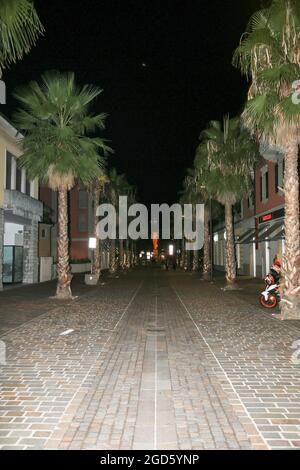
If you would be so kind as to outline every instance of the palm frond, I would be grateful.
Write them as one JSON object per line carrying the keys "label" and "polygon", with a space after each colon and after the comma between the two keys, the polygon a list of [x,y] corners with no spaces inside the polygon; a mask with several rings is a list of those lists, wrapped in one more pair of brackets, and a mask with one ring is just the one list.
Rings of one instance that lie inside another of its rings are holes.
{"label": "palm frond", "polygon": [[43,34],[44,29],[32,2],[31,0],[1,0],[0,5],[0,71],[6,69],[10,64],[22,59],[24,55],[28,53],[35,44],[39,36]]}

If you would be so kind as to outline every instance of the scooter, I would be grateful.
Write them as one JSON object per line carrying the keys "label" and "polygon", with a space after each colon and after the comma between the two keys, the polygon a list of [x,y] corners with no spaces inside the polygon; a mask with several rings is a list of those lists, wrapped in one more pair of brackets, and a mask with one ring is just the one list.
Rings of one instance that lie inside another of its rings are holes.
{"label": "scooter", "polygon": [[281,300],[281,295],[279,290],[279,286],[275,281],[274,277],[270,274],[268,274],[264,279],[264,281],[266,285],[266,289],[261,294],[259,301],[261,306],[267,309],[274,309],[278,304]]}

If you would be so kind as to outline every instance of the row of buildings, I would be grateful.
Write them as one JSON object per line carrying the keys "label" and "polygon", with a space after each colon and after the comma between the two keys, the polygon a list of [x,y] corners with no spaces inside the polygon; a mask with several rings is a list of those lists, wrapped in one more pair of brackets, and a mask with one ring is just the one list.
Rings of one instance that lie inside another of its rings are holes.
{"label": "row of buildings", "polygon": [[[28,284],[49,280],[55,276],[57,217],[57,193],[44,186],[40,186],[37,180],[31,181],[27,178],[26,171],[17,167],[17,160],[20,155],[20,148],[19,141],[22,137],[6,118],[0,115],[0,290],[3,286],[15,283],[24,283]],[[90,196],[86,191],[76,188],[70,192],[70,249],[73,272],[89,271],[91,254],[88,245],[89,236],[93,236],[93,203]],[[107,268],[109,261],[107,254],[103,252],[103,266]]]}
{"label": "row of buildings", "polygon": [[[55,276],[57,217],[57,193],[47,187],[39,185],[38,181],[31,181],[27,178],[26,171],[17,167],[17,160],[20,155],[19,139],[23,137],[18,132],[4,117],[0,116],[0,261],[0,286],[15,283],[34,283],[51,279]],[[267,273],[275,255],[284,253],[284,197],[280,189],[283,185],[284,163],[282,156],[274,155],[273,161],[267,160],[255,169],[254,188],[252,196],[242,201],[239,213],[235,215],[236,256],[239,274],[262,278]],[[73,272],[89,271],[91,254],[88,246],[89,237],[93,235],[93,202],[88,192],[75,187],[70,193],[70,252]],[[226,232],[223,223],[214,226],[214,265],[216,269],[225,270],[225,244]],[[109,253],[103,246],[102,257],[102,264],[106,269],[109,265]]]}
{"label": "row of buildings", "polygon": [[[268,156],[268,161],[264,160],[255,170],[253,194],[252,196],[242,201],[240,209],[235,215],[235,226],[236,258],[239,275],[244,275],[261,278],[267,274],[276,255],[282,256],[285,248],[284,231],[284,197],[281,189],[283,185],[284,165],[284,160],[282,155],[274,153],[274,155]],[[214,262],[216,269],[225,270],[225,244],[226,232],[223,224],[217,224],[214,229]]]}

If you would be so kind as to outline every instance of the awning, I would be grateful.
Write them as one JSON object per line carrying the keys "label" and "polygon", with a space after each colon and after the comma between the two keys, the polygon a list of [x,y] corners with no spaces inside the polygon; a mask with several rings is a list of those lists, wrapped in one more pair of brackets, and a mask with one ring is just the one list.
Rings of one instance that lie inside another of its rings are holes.
{"label": "awning", "polygon": [[282,232],[283,226],[283,221],[279,221],[279,222],[274,223],[270,226],[264,227],[264,228],[260,230],[258,240],[260,242],[273,240],[276,235],[277,237],[277,234]]}
{"label": "awning", "polygon": [[253,242],[253,238],[255,238],[255,230],[253,227],[252,229],[248,229],[243,235],[239,236],[239,237],[236,242],[238,244],[248,244]]}
{"label": "awning", "polygon": [[271,225],[260,226],[258,230],[258,235],[255,228],[250,229],[246,230],[244,234],[236,238],[236,244],[244,244],[261,243],[267,241],[272,241],[279,240],[284,238],[284,224],[282,220],[276,222]]}
{"label": "awning", "polygon": [[282,222],[281,227],[276,233],[273,233],[272,237],[270,239],[271,241],[275,241],[285,239],[285,232],[283,223]]}

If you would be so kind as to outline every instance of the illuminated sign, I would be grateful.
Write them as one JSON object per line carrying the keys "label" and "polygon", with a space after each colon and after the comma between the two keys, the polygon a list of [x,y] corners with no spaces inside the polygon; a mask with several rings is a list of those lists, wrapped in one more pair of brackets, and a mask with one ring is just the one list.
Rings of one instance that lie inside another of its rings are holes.
{"label": "illuminated sign", "polygon": [[273,220],[273,214],[271,213],[260,217],[260,220],[259,218],[260,223],[267,222],[271,220]]}

